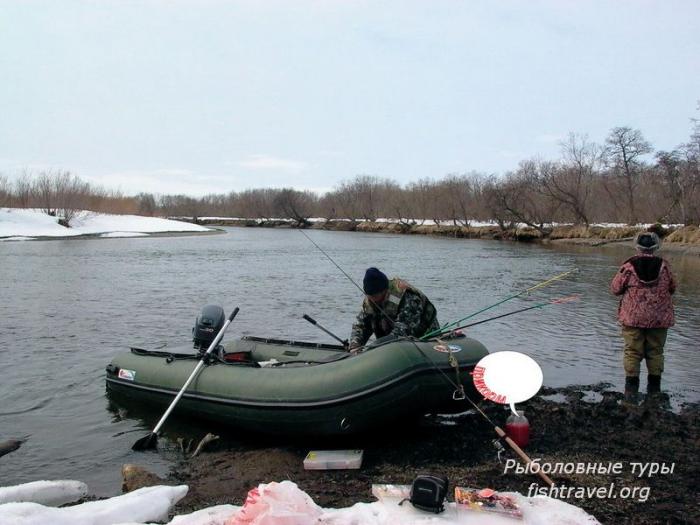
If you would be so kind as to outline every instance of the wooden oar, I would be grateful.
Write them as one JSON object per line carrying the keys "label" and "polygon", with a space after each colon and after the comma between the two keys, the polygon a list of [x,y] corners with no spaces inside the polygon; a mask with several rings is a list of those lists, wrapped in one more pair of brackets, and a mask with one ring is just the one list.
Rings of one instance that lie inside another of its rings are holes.
{"label": "wooden oar", "polygon": [[176,405],[183,395],[185,391],[203,366],[206,358],[219,343],[229,325],[233,321],[239,310],[237,306],[230,315],[225,323],[191,374],[168,408],[159,421],[154,429],[151,433],[135,442],[132,447],[133,450],[140,451],[155,448],[157,443],[158,432]]}

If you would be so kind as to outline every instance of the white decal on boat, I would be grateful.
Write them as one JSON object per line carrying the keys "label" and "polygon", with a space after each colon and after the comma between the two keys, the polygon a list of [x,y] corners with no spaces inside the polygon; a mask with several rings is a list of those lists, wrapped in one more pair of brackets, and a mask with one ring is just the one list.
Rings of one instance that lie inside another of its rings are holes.
{"label": "white decal on boat", "polygon": [[118,377],[121,379],[129,380],[130,381],[134,381],[135,379],[136,372],[132,370],[122,369],[120,369],[118,373]]}
{"label": "white decal on boat", "polygon": [[438,352],[447,353],[451,352],[455,353],[460,351],[463,349],[459,346],[455,345],[436,345],[432,348]]}

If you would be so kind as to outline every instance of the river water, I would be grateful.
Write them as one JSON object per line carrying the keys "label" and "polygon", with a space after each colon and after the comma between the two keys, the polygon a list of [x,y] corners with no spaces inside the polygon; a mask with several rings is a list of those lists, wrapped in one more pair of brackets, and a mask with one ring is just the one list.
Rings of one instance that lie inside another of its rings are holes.
{"label": "river water", "polygon": [[[362,301],[358,290],[300,233],[294,230],[229,228],[224,235],[0,243],[0,440],[27,437],[22,449],[0,458],[0,486],[42,479],[77,479],[87,482],[93,494],[112,495],[119,491],[121,464],[135,462],[164,474],[176,455],[173,445],[161,454],[134,453],[130,447],[158,418],[146,423],[112,410],[105,395],[104,370],[112,355],[130,346],[171,347],[189,343],[195,318],[204,304],[221,304],[228,314],[235,305],[242,309],[226,336],[251,335],[331,342],[329,337],[302,319],[304,312],[344,338]],[[423,290],[437,306],[441,323],[457,319],[557,274],[579,267],[579,274],[483,314],[495,315],[557,297],[581,294],[579,302],[542,308],[475,327],[468,334],[482,341],[491,351],[509,350],[523,352],[535,358],[543,369],[546,386],[608,382],[622,388],[621,339],[615,318],[617,300],[608,293],[608,284],[622,260],[631,254],[630,247],[593,248],[553,247],[492,241],[462,240],[417,236],[311,231],[307,234],[359,283],[367,266],[377,266],[390,274],[405,278]],[[662,388],[671,393],[674,406],[700,399],[700,258],[667,255],[680,284],[675,299],[678,324],[669,331]]]}

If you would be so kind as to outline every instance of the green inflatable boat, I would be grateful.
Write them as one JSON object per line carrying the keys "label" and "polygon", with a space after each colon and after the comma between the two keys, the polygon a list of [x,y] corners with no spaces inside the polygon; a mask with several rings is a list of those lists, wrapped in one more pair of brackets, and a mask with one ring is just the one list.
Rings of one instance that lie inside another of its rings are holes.
{"label": "green inflatable boat", "polygon": [[[208,363],[193,381],[176,407],[176,413],[210,419],[248,431],[268,434],[329,436],[363,432],[397,421],[432,413],[456,413],[468,409],[457,383],[463,385],[465,394],[477,400],[470,374],[477,362],[489,352],[476,340],[465,337],[452,338],[441,344],[436,341],[421,342],[407,339],[388,339],[376,341],[357,354],[346,353],[342,346],[251,337],[245,337],[220,347],[216,353],[206,357]],[[107,368],[106,382],[110,396],[127,397],[167,406],[183,385],[200,358],[192,349],[169,352],[133,348],[116,356]]]}

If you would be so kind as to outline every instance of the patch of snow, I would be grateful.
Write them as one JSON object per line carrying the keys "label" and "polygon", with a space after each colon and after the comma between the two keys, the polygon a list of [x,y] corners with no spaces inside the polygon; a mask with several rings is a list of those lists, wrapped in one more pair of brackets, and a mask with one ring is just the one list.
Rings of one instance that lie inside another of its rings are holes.
{"label": "patch of snow", "polygon": [[35,237],[66,237],[90,234],[105,234],[114,232],[136,234],[175,232],[201,232],[210,231],[210,228],[190,223],[159,218],[130,215],[114,215],[83,211],[77,213],[75,218],[71,222],[71,227],[67,228],[58,224],[58,218],[50,216],[36,209],[0,208],[0,238]]}
{"label": "patch of snow", "polygon": [[166,525],[225,525],[226,521],[238,512],[241,508],[236,506],[226,504],[207,508],[185,515],[176,516]]}
{"label": "patch of snow", "polygon": [[[523,512],[523,520],[517,520],[487,512],[476,511],[451,503],[446,503],[444,512],[436,515],[415,509],[409,503],[399,506],[398,499],[387,499],[371,503],[358,503],[348,508],[336,509],[321,509],[291,481],[263,484],[250,491],[244,507],[221,505],[174,517],[167,525],[257,525],[279,523],[326,525],[425,525],[429,524],[462,525],[511,525],[518,523],[525,525],[600,525],[596,519],[579,508],[559,500],[543,496],[528,498],[518,493],[504,493],[515,500]],[[25,525],[90,525],[139,524],[167,519],[169,509],[187,493],[187,486],[168,487],[156,485],[111,498],[63,508],[53,508],[33,503],[8,503],[0,505],[0,524]],[[76,482],[53,482],[59,484]]]}
{"label": "patch of snow", "polygon": [[7,503],[0,506],[0,525],[46,525],[106,525],[130,523],[141,523],[155,521],[164,521],[168,516],[169,509],[187,494],[188,489],[186,485],[172,487],[164,486],[147,487],[105,500],[93,501],[74,506],[59,508],[48,507],[35,503]]}
{"label": "patch of snow", "polygon": [[70,480],[59,480],[57,481],[37,481],[9,487],[0,487],[0,504],[15,502],[31,502],[49,506],[57,506],[76,501],[87,495],[88,491],[87,485],[83,482]]}
{"label": "patch of snow", "polygon": [[541,396],[541,399],[549,401],[560,404],[568,402],[567,398],[564,394],[558,393],[553,394],[545,395]]}

